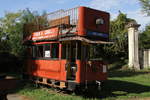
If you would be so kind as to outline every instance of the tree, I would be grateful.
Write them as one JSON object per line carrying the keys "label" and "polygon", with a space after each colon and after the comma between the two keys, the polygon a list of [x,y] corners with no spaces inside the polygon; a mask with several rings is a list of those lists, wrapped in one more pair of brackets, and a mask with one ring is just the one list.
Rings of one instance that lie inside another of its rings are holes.
{"label": "tree", "polygon": [[[2,45],[1,51],[6,51],[14,53],[16,55],[18,55],[20,51],[21,48],[22,50],[21,41],[22,32],[21,29],[22,31],[22,26],[20,22],[19,24],[19,19],[21,15],[21,12],[16,12],[18,13],[6,13],[4,18],[1,18],[0,21],[1,25],[2,23],[1,27],[2,31],[1,29],[1,37],[3,36],[7,36],[10,38],[5,40],[6,41],[1,41],[1,47]],[[3,45],[5,46],[2,46]]]}
{"label": "tree", "polygon": [[[119,12],[119,14],[116,19],[115,19],[111,21],[110,22],[110,41],[114,42],[112,43],[114,44],[98,45],[93,45],[95,46],[97,51],[99,52],[98,55],[95,56],[98,57],[103,60],[110,63],[114,63],[115,62],[113,69],[118,68],[123,67],[121,66],[127,63],[128,53],[128,31],[126,27],[127,24],[132,21],[136,21],[134,19],[128,18],[127,19],[127,15],[121,12]],[[96,54],[96,50],[94,53]]]}
{"label": "tree", "polygon": [[[46,13],[43,13],[41,17],[36,11],[32,12],[28,9],[21,11],[19,11],[16,13],[7,12],[4,17],[0,19],[0,38],[7,35],[10,38],[4,41],[1,41],[0,47],[0,51],[10,52],[11,53],[17,56],[21,56],[23,54],[24,50],[24,46],[22,45],[23,37],[23,36],[27,34],[31,34],[31,32],[24,32],[24,26],[25,24],[29,24],[33,23],[36,26],[41,25],[45,25],[47,22],[47,18],[45,16]],[[33,31],[35,31],[34,29]]]}
{"label": "tree", "polygon": [[145,29],[146,30],[142,32],[144,33],[140,34],[140,47],[143,49],[149,49],[150,47],[150,25],[147,25]]}
{"label": "tree", "polygon": [[[141,35],[140,33],[140,45],[142,46],[139,46],[143,49],[149,49],[150,47],[150,24],[146,26],[144,31],[143,31]],[[150,0],[140,0],[142,7],[142,11],[148,15],[149,17],[150,15]]]}
{"label": "tree", "polygon": [[27,9],[23,11],[22,17],[22,21],[24,24],[23,28],[24,27],[23,33],[25,34],[23,34],[24,36],[25,37],[29,35],[33,32],[42,30],[46,27],[48,27],[48,23],[46,14],[48,13],[44,12],[43,11],[42,15],[39,15],[37,11],[33,11],[32,13],[29,9]]}
{"label": "tree", "polygon": [[[23,62],[25,56],[26,58],[25,51],[25,46],[23,46],[23,37],[25,33],[24,30],[24,25],[27,24],[34,23],[36,25],[45,25],[47,19],[43,13],[43,17],[39,17],[41,16],[36,12],[32,12],[28,9],[25,10],[16,12],[17,13],[7,12],[3,18],[0,18],[0,56],[1,64],[0,62],[1,68],[1,69],[5,68],[7,72],[9,68],[12,71],[18,71],[22,69],[22,66]],[[3,65],[5,65],[5,67],[2,66]],[[27,33],[30,34],[32,33]]]}
{"label": "tree", "polygon": [[105,48],[108,52],[108,53],[112,55],[116,55],[116,54],[120,55],[124,54],[122,55],[127,55],[128,51],[127,53],[128,49],[128,39],[127,28],[125,27],[129,22],[134,21],[136,20],[128,18],[127,19],[127,15],[122,13],[119,11],[119,13],[118,17],[114,20],[110,22],[110,40],[114,42],[115,43],[109,46],[105,46]]}
{"label": "tree", "polygon": [[150,15],[150,0],[140,0],[142,7],[142,11],[148,15],[149,17]]}

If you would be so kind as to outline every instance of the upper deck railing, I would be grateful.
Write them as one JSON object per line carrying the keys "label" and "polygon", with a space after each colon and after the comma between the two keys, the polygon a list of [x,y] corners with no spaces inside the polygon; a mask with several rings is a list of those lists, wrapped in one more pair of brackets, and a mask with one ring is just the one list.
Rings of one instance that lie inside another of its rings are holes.
{"label": "upper deck railing", "polygon": [[[43,24],[42,22],[42,24],[37,22],[33,22],[25,24],[24,25],[24,35],[23,37],[29,36],[30,34],[34,32],[39,31],[50,28],[51,27],[53,27],[58,26],[64,24],[72,25],[76,26],[78,21],[78,8],[80,7],[75,7],[77,8],[74,8],[66,10],[61,10],[63,9],[53,12],[49,13],[44,16],[47,20],[46,19],[46,23]],[[37,20],[39,20],[38,18],[37,16]],[[42,15],[41,18],[43,18]]]}
{"label": "upper deck railing", "polygon": [[[53,20],[57,20],[57,19],[60,19],[65,17],[68,16],[69,17],[69,24],[71,24],[71,25],[76,25],[78,21],[78,7],[75,8],[69,9],[68,10],[62,10],[63,9],[47,14],[47,20],[48,20],[48,22],[54,21]],[[51,23],[49,23],[50,25]],[[62,21],[62,22],[64,22]],[[62,19],[63,20],[63,19]]]}

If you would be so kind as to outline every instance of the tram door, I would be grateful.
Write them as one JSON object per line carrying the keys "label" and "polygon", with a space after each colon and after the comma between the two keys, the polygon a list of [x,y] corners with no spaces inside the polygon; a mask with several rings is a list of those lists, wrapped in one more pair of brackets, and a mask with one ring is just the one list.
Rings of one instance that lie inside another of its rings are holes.
{"label": "tram door", "polygon": [[74,41],[70,42],[65,44],[66,48],[65,50],[66,50],[65,54],[66,52],[66,59],[67,61],[65,67],[66,67],[67,77],[66,75],[68,81],[69,80],[75,80],[76,78],[77,64],[76,65],[77,53],[77,45],[78,43]]}

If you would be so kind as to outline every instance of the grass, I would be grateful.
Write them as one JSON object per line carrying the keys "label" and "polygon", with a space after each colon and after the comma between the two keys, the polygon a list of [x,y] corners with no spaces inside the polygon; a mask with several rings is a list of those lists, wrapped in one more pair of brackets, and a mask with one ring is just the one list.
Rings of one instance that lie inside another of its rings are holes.
{"label": "grass", "polygon": [[29,84],[27,85],[26,85],[24,89],[19,92],[19,93],[28,97],[32,100],[74,100],[75,99],[80,100],[84,100],[84,98],[77,96],[73,95],[75,94],[68,95],[70,94],[57,93],[55,90],[46,88],[35,88],[37,87],[30,84]]}
{"label": "grass", "polygon": [[95,96],[83,94],[78,96],[73,93],[71,94],[66,94],[58,93],[51,89],[45,88],[37,88],[34,86],[30,84],[26,85],[24,88],[20,89],[19,93],[28,97],[32,99],[30,100],[121,100],[132,99],[136,100],[138,98],[142,98],[149,97],[150,99],[150,70],[140,71],[124,70],[119,70],[117,71],[113,71],[109,72],[109,77],[108,81],[104,84],[103,90],[97,95]]}
{"label": "grass", "polygon": [[124,71],[116,71],[110,72],[109,78],[110,76],[109,80],[106,85],[107,87],[104,88],[106,92],[106,94],[109,94],[105,96],[107,97],[105,98],[112,96],[112,98],[119,99],[124,99],[135,98],[139,98],[150,97],[150,80],[149,75],[150,77],[150,71],[137,71],[128,70]]}

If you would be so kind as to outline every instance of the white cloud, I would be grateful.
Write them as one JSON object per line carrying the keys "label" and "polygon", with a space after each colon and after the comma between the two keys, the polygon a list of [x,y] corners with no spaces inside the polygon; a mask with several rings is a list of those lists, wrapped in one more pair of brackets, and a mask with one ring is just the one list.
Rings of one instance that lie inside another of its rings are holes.
{"label": "white cloud", "polygon": [[126,13],[129,18],[133,18],[134,19],[140,24],[141,24],[140,30],[141,28],[141,30],[144,29],[145,26],[150,23],[150,17],[149,17],[145,15],[141,12],[141,9],[137,9],[136,11],[130,11]]}
{"label": "white cloud", "polygon": [[[141,12],[141,9],[138,9],[136,10],[124,12],[123,13],[127,14],[127,17],[130,18],[135,19],[139,25],[140,24],[141,24],[140,28],[138,29],[143,30],[147,24],[150,24],[150,17],[147,16]],[[111,13],[111,19],[115,19],[118,15],[118,13]]]}
{"label": "white cloud", "polygon": [[111,15],[111,19],[112,19],[116,18],[118,14],[118,10],[120,10],[124,13],[127,14],[127,17],[135,19],[140,25],[141,23],[141,25],[140,29],[143,29],[144,28],[146,24],[150,23],[150,17],[146,17],[145,15],[141,13],[141,7],[139,1],[140,0],[91,0],[93,1],[89,2],[89,6],[93,8],[106,11],[110,13]]}
{"label": "white cloud", "polygon": [[119,0],[104,0],[106,1],[100,0],[92,0],[89,4],[89,6],[97,9],[106,10],[106,11],[112,9],[110,8],[118,7],[120,2]]}
{"label": "white cloud", "polygon": [[137,5],[139,3],[138,0],[91,0],[91,3],[90,1],[89,6],[94,8],[108,11],[113,9],[113,10],[122,8],[124,5],[127,7],[130,5]]}
{"label": "white cloud", "polygon": [[63,4],[66,3],[66,0],[57,0],[56,2],[59,4]]}
{"label": "white cloud", "polygon": [[44,0],[43,1],[42,3],[40,0],[30,0],[30,2],[29,2],[25,5],[23,6],[26,7],[30,7],[28,8],[33,9],[39,11],[37,10],[45,9],[49,4],[50,6],[50,1],[53,2],[51,1],[53,0],[49,0],[49,1],[45,2]]}

